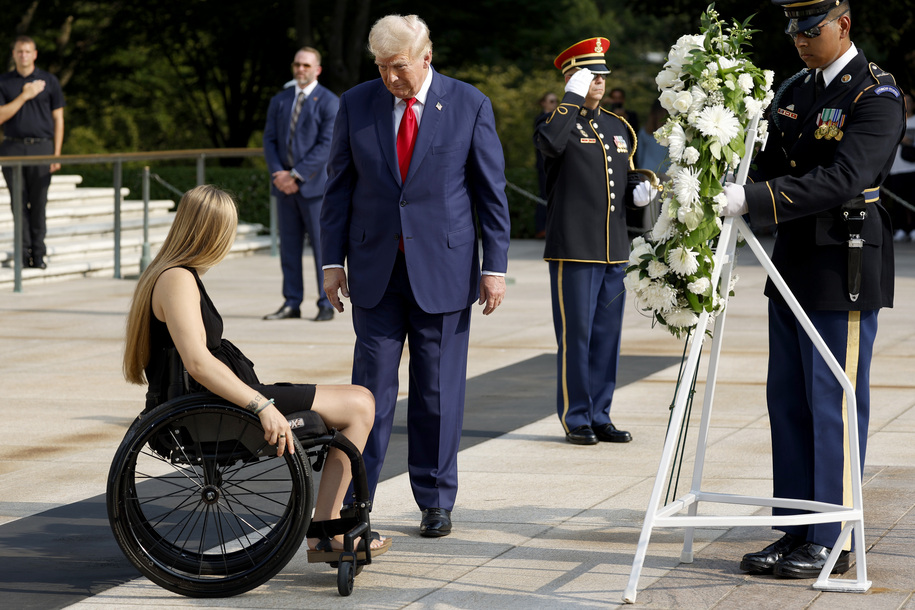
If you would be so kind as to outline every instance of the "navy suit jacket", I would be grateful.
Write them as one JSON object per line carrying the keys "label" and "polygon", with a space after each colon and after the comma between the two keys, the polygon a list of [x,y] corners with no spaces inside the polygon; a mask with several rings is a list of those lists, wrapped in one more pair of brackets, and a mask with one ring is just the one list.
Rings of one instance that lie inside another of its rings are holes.
{"label": "navy suit jacket", "polygon": [[[311,198],[323,195],[326,179],[326,164],[329,153],[334,120],[337,112],[339,101],[338,97],[319,83],[304,103],[298,119],[293,146],[294,167],[287,167],[287,144],[291,115],[298,91],[298,87],[289,87],[272,98],[269,105],[263,140],[265,158],[271,174],[278,171],[294,169],[303,179],[300,185],[300,192],[303,197]],[[281,193],[273,187],[276,194]]]}
{"label": "navy suit jacket", "polygon": [[351,303],[368,309],[379,303],[391,276],[401,234],[411,287],[419,307],[428,313],[455,312],[469,307],[479,296],[480,268],[475,213],[482,239],[483,270],[505,273],[510,236],[509,215],[505,192],[504,161],[490,100],[474,87],[434,72],[406,179],[402,182],[398,165],[392,112],[395,99],[380,79],[361,84],[343,94],[334,129],[321,221],[324,264],[347,264]]}

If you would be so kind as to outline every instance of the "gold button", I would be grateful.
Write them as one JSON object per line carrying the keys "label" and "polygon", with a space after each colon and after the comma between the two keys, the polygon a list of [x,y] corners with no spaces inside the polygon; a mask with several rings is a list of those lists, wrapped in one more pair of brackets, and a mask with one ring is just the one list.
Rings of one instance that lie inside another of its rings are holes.
{"label": "gold button", "polygon": [[790,166],[792,167],[796,167],[796,162],[793,160],[790,161]]}

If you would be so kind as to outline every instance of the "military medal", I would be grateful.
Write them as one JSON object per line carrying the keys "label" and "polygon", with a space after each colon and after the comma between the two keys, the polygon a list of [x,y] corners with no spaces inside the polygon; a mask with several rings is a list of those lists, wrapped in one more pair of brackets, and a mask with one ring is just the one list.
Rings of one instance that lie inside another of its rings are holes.
{"label": "military medal", "polygon": [[618,153],[623,153],[628,152],[628,147],[625,139],[620,136],[613,136],[614,143],[616,147]]}
{"label": "military medal", "polygon": [[840,128],[844,125],[845,117],[841,109],[828,108],[824,108],[817,118],[817,128],[814,134],[815,138],[820,139],[824,138],[828,140],[832,139],[841,140],[844,135]]}

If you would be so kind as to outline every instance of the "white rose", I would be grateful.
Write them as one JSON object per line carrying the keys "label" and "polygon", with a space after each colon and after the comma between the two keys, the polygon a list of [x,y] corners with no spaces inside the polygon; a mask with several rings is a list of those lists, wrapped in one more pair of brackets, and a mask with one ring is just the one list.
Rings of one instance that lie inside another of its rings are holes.
{"label": "white rose", "polygon": [[677,98],[677,92],[670,89],[666,89],[660,94],[659,100],[663,108],[673,115],[677,114],[673,105]]}
{"label": "white rose", "polygon": [[677,83],[680,83],[678,72],[669,69],[665,69],[659,72],[655,80],[659,88],[666,89],[674,88]]}
{"label": "white rose", "polygon": [[688,112],[692,104],[692,97],[689,91],[681,91],[677,96],[673,104],[674,109],[681,113]]}

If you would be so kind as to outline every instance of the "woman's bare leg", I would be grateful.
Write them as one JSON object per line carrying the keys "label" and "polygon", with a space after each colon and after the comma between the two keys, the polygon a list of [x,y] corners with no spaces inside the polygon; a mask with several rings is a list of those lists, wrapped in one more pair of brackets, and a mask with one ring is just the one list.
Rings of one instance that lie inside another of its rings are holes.
{"label": "woman's bare leg", "polygon": [[[318,385],[316,389],[312,410],[321,416],[328,428],[335,428],[347,437],[361,452],[364,448],[374,420],[374,399],[370,391],[361,386],[351,385]],[[316,501],[314,520],[321,521],[339,518],[341,506],[351,479],[349,460],[345,454],[338,449],[330,449],[322,473]],[[309,548],[313,548],[319,539],[308,539]],[[372,541],[372,549],[381,545],[383,541]]]}

